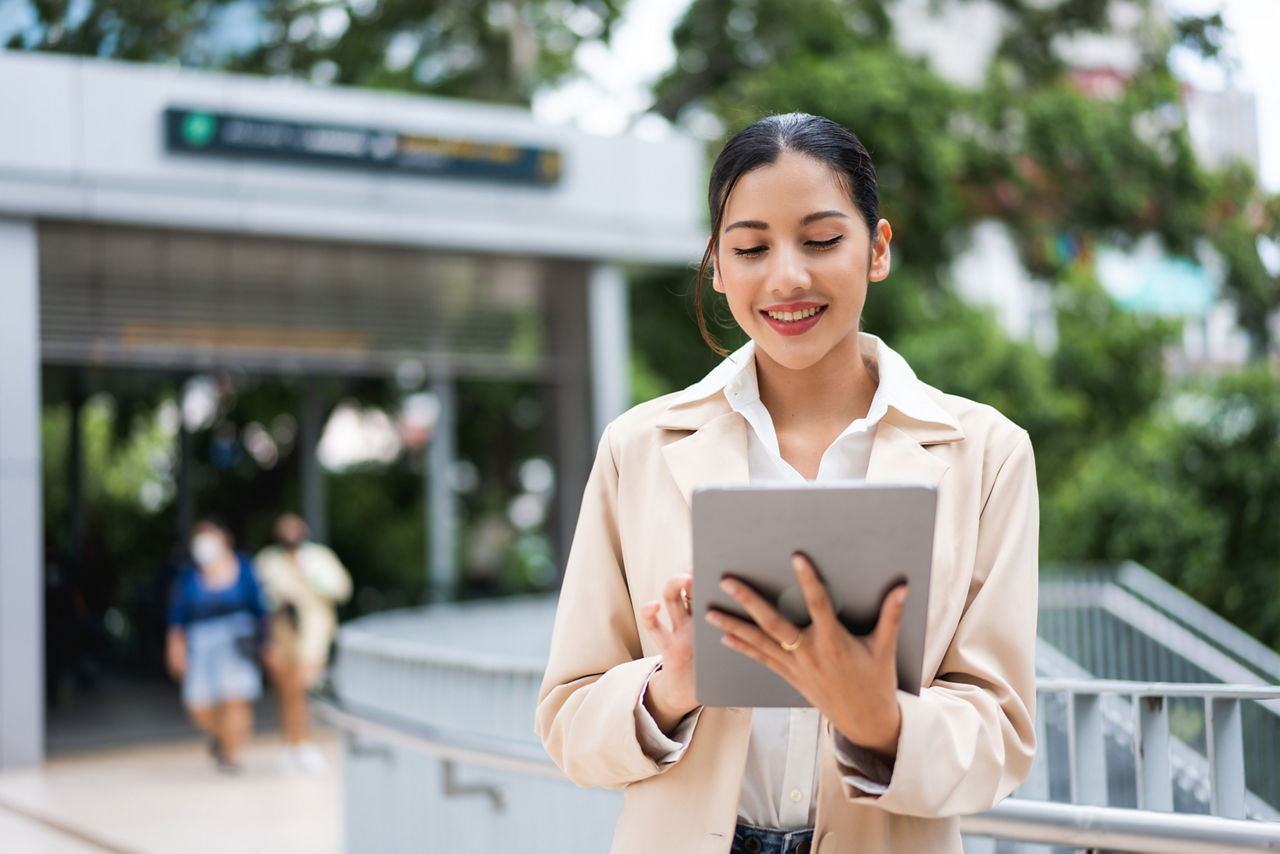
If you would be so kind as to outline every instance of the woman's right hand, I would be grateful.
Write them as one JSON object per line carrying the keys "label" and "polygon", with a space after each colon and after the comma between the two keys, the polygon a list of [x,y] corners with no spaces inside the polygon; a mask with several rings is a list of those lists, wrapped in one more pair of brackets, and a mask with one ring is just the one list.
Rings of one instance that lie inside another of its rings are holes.
{"label": "woman's right hand", "polygon": [[[662,667],[650,678],[644,701],[646,707],[664,733],[670,733],[683,718],[697,707],[693,675],[693,621],[689,606],[692,583],[692,575],[680,574],[669,579],[663,587],[662,598],[645,604],[640,611],[643,626],[656,638],[662,659]],[[669,618],[670,627],[663,624],[659,616],[664,607]]]}

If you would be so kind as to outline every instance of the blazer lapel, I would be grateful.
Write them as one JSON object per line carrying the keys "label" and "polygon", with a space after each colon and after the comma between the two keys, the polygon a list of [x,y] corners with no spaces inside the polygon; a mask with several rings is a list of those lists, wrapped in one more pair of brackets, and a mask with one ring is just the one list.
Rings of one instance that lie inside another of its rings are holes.
{"label": "blazer lapel", "polygon": [[913,423],[895,424],[885,417],[878,426],[869,461],[866,478],[868,482],[921,483],[936,486],[949,468],[945,462],[925,449],[924,444],[955,441],[964,436],[959,430],[939,425],[929,425],[925,430]]}
{"label": "blazer lapel", "polygon": [[664,446],[662,452],[666,464],[686,502],[691,502],[692,493],[696,487],[708,484],[730,484],[745,483],[749,480],[746,423],[741,416],[728,408],[727,403],[717,409],[723,410],[695,428],[693,420],[684,420],[678,429],[694,429],[691,433]]}

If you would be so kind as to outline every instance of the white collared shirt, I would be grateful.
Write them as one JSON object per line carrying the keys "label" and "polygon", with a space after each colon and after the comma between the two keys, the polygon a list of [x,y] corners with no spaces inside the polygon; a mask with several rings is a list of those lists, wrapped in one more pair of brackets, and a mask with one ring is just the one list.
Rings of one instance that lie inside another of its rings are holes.
{"label": "white collared shirt", "polygon": [[[783,829],[810,827],[814,824],[821,729],[821,715],[813,708],[754,708],[750,739],[738,809],[739,819],[753,825]],[[823,453],[815,481],[865,480],[877,425],[891,408],[914,420],[958,426],[953,417],[938,405],[924,390],[906,361],[875,336],[859,333],[861,353],[878,385],[866,416],[852,421]],[[697,400],[723,392],[733,410],[741,414],[752,429],[748,431],[748,470],[751,483],[806,483],[806,479],[781,456],[773,419],[759,397],[754,342],[747,342],[700,381],[675,397],[675,403]],[[645,752],[659,762],[677,762],[689,743],[700,710],[686,717],[668,738],[643,706],[643,692],[636,711],[637,731]],[[838,736],[835,751],[847,782],[872,796],[885,792],[893,767]]]}

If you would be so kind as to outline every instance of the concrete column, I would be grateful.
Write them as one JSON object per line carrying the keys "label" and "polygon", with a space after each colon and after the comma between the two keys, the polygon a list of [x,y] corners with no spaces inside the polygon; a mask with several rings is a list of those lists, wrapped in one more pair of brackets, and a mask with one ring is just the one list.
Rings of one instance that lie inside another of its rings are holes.
{"label": "concrete column", "polygon": [[626,280],[619,268],[612,264],[599,264],[591,269],[588,279],[588,308],[593,437],[599,438],[607,424],[630,407],[629,324]]}
{"label": "concrete column", "polygon": [[430,388],[438,404],[436,423],[426,450],[426,505],[428,549],[429,594],[432,602],[449,601],[456,598],[458,587],[456,552],[458,517],[452,481],[452,470],[456,455],[457,403],[454,377],[445,369],[433,372]]}
{"label": "concrete column", "polygon": [[0,219],[0,287],[5,308],[0,314],[0,385],[5,399],[0,408],[0,769],[42,761],[44,745],[43,529],[41,488],[39,302],[37,235],[35,222]]}
{"label": "concrete column", "polygon": [[[589,343],[589,269],[581,264],[562,262],[547,265],[544,281],[547,347],[554,369],[547,388],[547,443],[556,472],[555,500],[548,527],[552,536],[557,566],[562,573],[576,524],[583,492],[598,442],[599,430],[593,433],[591,349]],[[601,291],[607,294],[610,290],[606,285]]]}
{"label": "concrete column", "polygon": [[317,457],[317,449],[324,426],[325,408],[319,392],[318,379],[306,376],[302,381],[302,394],[299,427],[299,444],[301,468],[301,485],[302,515],[310,529],[312,539],[316,542],[328,543],[327,516],[327,496],[325,476]]}

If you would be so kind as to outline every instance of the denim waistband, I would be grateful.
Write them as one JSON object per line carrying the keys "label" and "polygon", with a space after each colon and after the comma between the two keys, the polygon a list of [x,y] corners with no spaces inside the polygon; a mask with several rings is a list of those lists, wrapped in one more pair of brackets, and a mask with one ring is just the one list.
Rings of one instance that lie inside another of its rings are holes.
{"label": "denim waistband", "polygon": [[812,841],[813,829],[809,828],[787,831],[759,827],[739,822],[735,830],[734,839],[730,854],[810,854]]}

